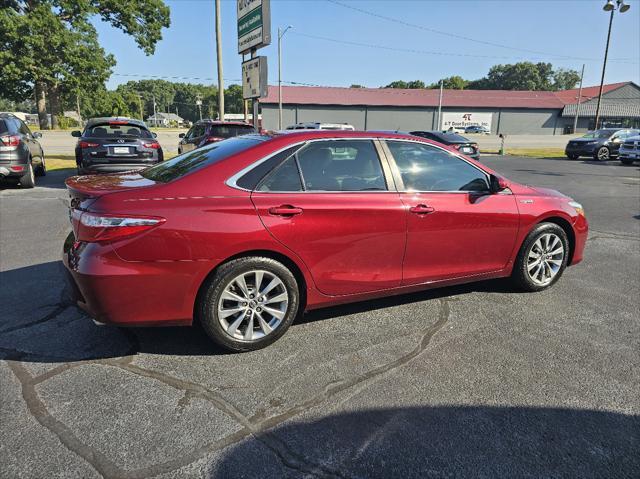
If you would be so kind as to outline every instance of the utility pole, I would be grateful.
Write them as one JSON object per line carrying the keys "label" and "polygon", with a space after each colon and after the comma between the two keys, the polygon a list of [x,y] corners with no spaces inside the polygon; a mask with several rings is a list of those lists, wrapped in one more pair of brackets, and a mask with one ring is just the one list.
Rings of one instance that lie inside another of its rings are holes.
{"label": "utility pole", "polygon": [[282,31],[278,27],[278,100],[279,104],[278,115],[279,120],[278,123],[278,129],[282,130],[283,126],[282,117],[283,116],[282,109],[282,92],[281,69],[281,49],[282,39],[286,32],[292,27],[290,25]]}
{"label": "utility pole", "polygon": [[216,45],[217,57],[218,88],[218,115],[220,121],[224,121],[224,94],[223,71],[222,54],[221,31],[220,4],[220,0],[215,0]]}
{"label": "utility pole", "polygon": [[158,127],[157,126],[156,107],[156,105],[155,94],[154,96],[152,93],[153,106],[154,124],[154,126]]}
{"label": "utility pole", "polygon": [[443,93],[443,82],[441,79],[440,83],[439,102],[438,109],[438,113],[437,120],[438,118],[437,125],[437,130],[439,131],[442,129],[441,124],[442,107]]}
{"label": "utility pole", "polygon": [[583,80],[585,65],[586,64],[583,64],[581,74],[579,87],[579,91],[577,99],[575,115],[573,129],[573,134],[575,134],[577,129],[578,120],[579,114],[579,107],[581,103],[582,94]]}
{"label": "utility pole", "polygon": [[196,98],[196,104],[198,108],[199,114],[199,119],[202,120],[202,112],[201,108],[202,102],[200,94],[198,94]]}

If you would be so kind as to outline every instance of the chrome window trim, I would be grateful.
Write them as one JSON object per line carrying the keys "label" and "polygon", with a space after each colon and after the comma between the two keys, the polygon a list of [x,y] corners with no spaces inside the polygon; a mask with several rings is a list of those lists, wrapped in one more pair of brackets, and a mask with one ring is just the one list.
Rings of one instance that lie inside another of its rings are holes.
{"label": "chrome window trim", "polygon": [[[256,190],[251,190],[238,186],[236,181],[254,168],[278,154],[286,150],[295,146],[302,145],[296,152],[306,145],[310,143],[325,141],[354,141],[356,140],[373,142],[381,164],[380,165],[384,177],[385,173],[382,156],[376,147],[376,140],[382,140],[378,137],[358,137],[354,138],[318,138],[292,143],[254,162],[243,169],[226,180],[225,184],[230,187],[239,190],[249,192],[253,192]],[[389,189],[390,185],[388,180],[385,175],[385,183],[387,184],[387,190],[372,190],[350,191],[334,190],[290,191],[273,191],[257,192],[261,194],[304,193],[322,194],[327,193],[398,193],[397,186],[393,185],[396,189]],[[301,180],[303,180],[302,172],[300,171]]]}

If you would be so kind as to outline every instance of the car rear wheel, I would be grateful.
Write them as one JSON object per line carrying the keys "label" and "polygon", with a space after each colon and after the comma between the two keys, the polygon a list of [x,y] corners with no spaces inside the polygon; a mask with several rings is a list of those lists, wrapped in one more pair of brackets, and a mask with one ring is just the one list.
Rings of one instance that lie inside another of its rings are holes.
{"label": "car rear wheel", "polygon": [[38,176],[46,176],[47,171],[46,169],[46,165],[44,156],[41,157],[41,162],[37,169],[35,173],[37,177]]}
{"label": "car rear wheel", "polygon": [[270,258],[260,257],[248,257],[231,261],[221,266],[205,285],[198,301],[197,318],[210,338],[226,349],[235,352],[251,351],[265,347],[277,340],[286,332],[298,313],[300,295],[297,282],[293,274],[281,263]]}
{"label": "car rear wheel", "polygon": [[599,161],[606,161],[610,159],[610,151],[608,147],[604,146],[598,148],[594,154],[594,158]]}
{"label": "car rear wheel", "polygon": [[33,166],[30,160],[27,165],[27,170],[25,174],[20,178],[20,183],[22,187],[27,188],[35,188],[35,178]]}
{"label": "car rear wheel", "polygon": [[512,279],[519,288],[526,291],[540,291],[553,285],[562,275],[567,263],[569,251],[569,245],[566,233],[561,227],[553,223],[541,223],[532,230],[526,238],[517,256],[512,275]]}

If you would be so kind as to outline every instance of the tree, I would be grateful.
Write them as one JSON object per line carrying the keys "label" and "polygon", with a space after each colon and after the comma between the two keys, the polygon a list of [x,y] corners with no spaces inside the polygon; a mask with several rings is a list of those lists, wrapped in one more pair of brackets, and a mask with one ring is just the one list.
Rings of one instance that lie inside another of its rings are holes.
{"label": "tree", "polygon": [[434,83],[430,84],[427,88],[432,89],[436,89],[440,88],[440,82],[443,82],[443,89],[451,89],[462,90],[466,88],[470,81],[464,79],[459,76],[452,76],[450,77],[444,78]]}
{"label": "tree", "polygon": [[427,87],[424,82],[420,80],[416,80],[407,82],[401,80],[399,81],[394,81],[382,88],[387,88],[410,89],[423,89]]}
{"label": "tree", "polygon": [[96,31],[90,20],[96,17],[131,36],[146,54],[152,54],[161,36],[161,28],[169,26],[169,10],[161,0],[84,0],[80,1],[58,0],[4,0],[0,15],[0,69],[3,75],[3,81],[0,85],[0,95],[18,101],[23,100],[35,93],[41,127],[46,127],[46,98],[48,92],[54,115],[61,109],[59,98],[75,90],[76,96],[80,96],[80,89],[87,90],[103,83],[116,61],[99,47]]}
{"label": "tree", "polygon": [[348,88],[366,88],[363,85],[357,84],[353,84]]}
{"label": "tree", "polygon": [[225,108],[228,113],[242,113],[244,109],[244,105],[243,94],[241,85],[230,85],[225,91]]}
{"label": "tree", "polygon": [[553,90],[561,90],[572,89],[576,87],[580,80],[580,76],[577,71],[560,68],[554,72],[553,77]]}

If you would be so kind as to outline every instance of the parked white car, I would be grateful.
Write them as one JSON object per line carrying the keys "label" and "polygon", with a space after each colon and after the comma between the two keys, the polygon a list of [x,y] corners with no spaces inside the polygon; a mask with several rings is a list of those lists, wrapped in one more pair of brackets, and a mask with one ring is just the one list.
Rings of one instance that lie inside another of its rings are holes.
{"label": "parked white car", "polygon": [[286,127],[286,130],[348,130],[352,131],[355,130],[354,126],[345,123],[339,124],[328,123],[312,122],[302,122]]}

